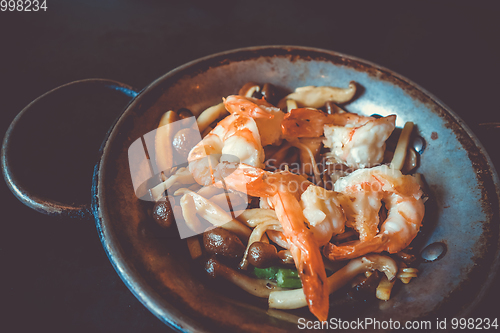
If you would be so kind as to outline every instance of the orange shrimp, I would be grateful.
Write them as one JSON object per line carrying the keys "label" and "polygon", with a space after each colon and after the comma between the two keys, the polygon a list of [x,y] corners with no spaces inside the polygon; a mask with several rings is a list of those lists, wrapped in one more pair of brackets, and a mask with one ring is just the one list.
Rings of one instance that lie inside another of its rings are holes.
{"label": "orange shrimp", "polygon": [[349,124],[353,126],[361,126],[376,118],[360,116],[354,113],[343,113],[327,114],[320,110],[312,108],[299,108],[292,110],[286,114],[282,123],[282,129],[285,136],[296,137],[318,137],[323,135],[324,127],[325,124],[332,124],[340,126],[345,126]]}
{"label": "orange shrimp", "polygon": [[273,113],[274,109],[279,109],[270,104],[263,99],[259,99],[248,97],[241,96],[237,95],[231,95],[224,99],[223,100],[224,104],[226,108],[231,114],[236,113],[240,114],[254,118],[260,118],[273,119],[274,117]]}
{"label": "orange shrimp", "polygon": [[[421,198],[422,192],[419,185],[412,176],[404,175],[398,170],[383,165],[369,169],[360,169],[336,182],[335,191],[341,192],[344,196],[344,200],[340,203],[347,215],[347,225],[352,227],[360,233],[360,240],[348,242],[338,246],[328,243],[324,248],[324,254],[331,260],[352,259],[368,253],[386,251],[390,253],[395,253],[407,247],[416,236],[420,228],[423,219],[425,208]],[[386,220],[382,223],[379,234],[377,234],[379,222],[378,213],[381,205],[380,201],[384,202],[388,212]]]}
{"label": "orange shrimp", "polygon": [[265,157],[257,124],[253,118],[237,114],[231,114],[225,118],[191,150],[188,156],[189,168],[195,180],[202,185],[208,185],[213,183],[213,173],[214,169],[221,160],[236,158],[239,161],[257,167],[262,167]]}
{"label": "orange shrimp", "polygon": [[234,114],[238,114],[247,117],[253,118],[258,128],[262,146],[273,145],[277,145],[281,144],[282,133],[281,132],[281,123],[284,117],[284,113],[278,108],[273,106],[263,99],[250,98],[237,95],[233,95],[227,97],[224,101],[225,106],[229,113]]}
{"label": "orange shrimp", "polygon": [[292,109],[285,117],[282,123],[282,129],[285,137],[316,137],[325,136],[324,145],[331,150],[326,156],[330,163],[341,163],[356,169],[368,167],[381,163],[383,161],[385,149],[385,142],[395,128],[396,115],[392,115],[385,117],[378,118],[361,116],[353,113],[346,113],[326,114],[320,110],[308,108]]}
{"label": "orange shrimp", "polygon": [[287,172],[275,173],[267,172],[261,169],[242,164],[236,165],[232,163],[220,163],[217,169],[215,179],[223,179],[223,183],[219,181],[218,186],[226,186],[235,190],[243,191],[252,196],[268,198],[275,211],[283,229],[283,233],[290,245],[290,249],[299,274],[310,311],[321,321],[327,320],[329,307],[329,297],[325,270],[320,250],[312,232],[305,226],[305,220],[299,200],[301,195],[311,183],[302,176]]}

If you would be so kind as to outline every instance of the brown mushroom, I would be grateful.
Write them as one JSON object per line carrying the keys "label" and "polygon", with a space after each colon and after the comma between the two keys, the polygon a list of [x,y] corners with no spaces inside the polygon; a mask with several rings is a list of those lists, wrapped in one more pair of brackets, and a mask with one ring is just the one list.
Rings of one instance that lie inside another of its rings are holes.
{"label": "brown mushroom", "polygon": [[171,207],[170,202],[168,198],[164,199],[166,200],[156,202],[153,209],[153,217],[156,222],[162,227],[166,228],[170,227],[175,220],[174,219],[174,214]]}
{"label": "brown mushroom", "polygon": [[418,154],[413,148],[409,147],[408,148],[406,157],[402,170],[403,174],[407,174],[413,171],[418,165]]}
{"label": "brown mushroom", "polygon": [[268,102],[274,105],[279,101],[276,98],[276,91],[275,86],[269,83],[265,83],[267,84],[264,84],[261,90],[262,97]]}
{"label": "brown mushroom", "polygon": [[184,119],[192,117],[194,117],[193,113],[188,109],[186,108],[180,108],[177,112],[179,119]]}
{"label": "brown mushroom", "polygon": [[367,276],[362,276],[362,278],[358,280],[353,283],[353,290],[350,294],[358,298],[363,297],[367,295],[374,295],[381,279],[381,276],[378,271],[375,271]]}
{"label": "brown mushroom", "polygon": [[253,278],[241,273],[222,264],[214,258],[211,258],[206,261],[205,268],[206,272],[212,277],[222,277],[236,285],[252,295],[262,298],[268,298],[271,291],[276,290],[281,290],[281,288],[277,287],[275,283],[269,280]]}
{"label": "brown mushroom", "polygon": [[275,246],[268,243],[260,242],[255,242],[249,247],[248,254],[248,260],[250,264],[258,268],[265,268],[270,267],[277,264],[280,260],[277,250]]}
{"label": "brown mushroom", "polygon": [[238,259],[242,257],[245,250],[245,247],[239,238],[233,233],[227,230],[220,228],[214,228],[214,229],[207,231],[203,234],[203,243],[207,253],[211,254],[218,255],[232,259]]}
{"label": "brown mushroom", "polygon": [[253,82],[249,82],[244,85],[243,85],[241,89],[239,90],[238,95],[248,97],[253,97],[254,93],[256,92],[260,92],[260,87],[257,83]]}
{"label": "brown mushroom", "polygon": [[293,256],[292,255],[290,251],[290,250],[285,249],[278,252],[278,256],[283,264],[294,264]]}
{"label": "brown mushroom", "polygon": [[[329,291],[330,294],[347,284],[350,281],[359,274],[365,273],[367,271],[372,271],[377,270],[385,274],[386,278],[390,281],[394,280],[398,271],[398,267],[395,261],[389,257],[377,254],[371,254],[355,259],[351,260],[348,264],[330,276],[327,280]],[[307,304],[303,289],[299,289],[284,291],[275,291],[270,293],[269,298],[269,308],[290,309],[294,309],[307,306]]]}
{"label": "brown mushroom", "polygon": [[185,128],[178,131],[173,138],[172,145],[176,151],[181,157],[186,158],[193,147],[198,143],[199,139],[199,132],[191,128]]}

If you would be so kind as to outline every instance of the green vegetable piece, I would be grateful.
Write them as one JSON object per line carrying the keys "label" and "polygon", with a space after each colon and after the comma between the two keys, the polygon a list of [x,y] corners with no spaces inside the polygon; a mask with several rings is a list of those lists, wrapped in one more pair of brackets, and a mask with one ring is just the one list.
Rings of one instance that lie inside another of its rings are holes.
{"label": "green vegetable piece", "polygon": [[276,276],[278,272],[278,267],[272,266],[273,267],[264,268],[260,268],[254,267],[254,271],[253,272],[256,277],[260,279],[276,280]]}
{"label": "green vegetable piece", "polygon": [[279,268],[277,273],[276,276],[277,284],[279,287],[286,288],[292,288],[294,289],[303,287],[297,271],[292,269],[284,268]]}

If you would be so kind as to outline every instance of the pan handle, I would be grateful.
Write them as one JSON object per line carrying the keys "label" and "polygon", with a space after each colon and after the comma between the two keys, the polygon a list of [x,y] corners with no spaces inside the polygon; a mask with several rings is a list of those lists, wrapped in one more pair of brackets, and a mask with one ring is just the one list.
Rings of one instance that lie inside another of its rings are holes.
{"label": "pan handle", "polygon": [[500,122],[489,122],[485,123],[479,123],[478,126],[479,126],[486,129],[487,130],[500,130]]}
{"label": "pan handle", "polygon": [[[15,196],[27,206],[37,211],[48,215],[84,219],[91,219],[92,215],[90,207],[90,194],[86,203],[77,204],[69,202],[61,202],[51,199],[50,195],[37,193],[33,190],[34,178],[29,176],[31,172],[41,170],[53,170],[57,173],[57,168],[64,168],[64,165],[58,164],[42,154],[35,159],[30,156],[23,156],[27,150],[37,153],[36,149],[31,151],[31,146],[42,147],[49,144],[52,133],[43,129],[49,123],[56,123],[62,118],[70,122],[58,124],[54,128],[60,128],[64,136],[70,137],[84,126],[81,120],[93,116],[105,132],[112,125],[111,121],[121,114],[127,104],[139,94],[131,87],[116,81],[103,79],[87,79],[64,84],[42,95],[30,103],[14,118],[5,135],[2,145],[0,160],[3,175],[8,186]],[[105,133],[99,133],[100,138],[86,137],[77,139],[83,145],[73,148],[77,150],[90,143],[85,149],[95,149],[97,154],[98,146]],[[55,141],[57,146],[64,147],[58,155],[69,158],[72,152],[68,148],[68,144],[64,138]],[[42,180],[42,189],[44,181],[57,185],[58,179]],[[92,106],[87,109],[80,107],[88,101]],[[96,134],[97,130],[93,132],[92,125],[87,127],[90,134]],[[81,177],[85,174],[75,170],[76,177]],[[67,193],[63,193],[63,201],[67,199]],[[97,115],[91,114],[101,107]],[[76,104],[73,108],[71,98]],[[63,116],[58,118],[54,113],[58,114]],[[85,190],[90,193],[90,186]],[[65,110],[54,111],[57,108]],[[51,161],[54,165],[48,165]]]}

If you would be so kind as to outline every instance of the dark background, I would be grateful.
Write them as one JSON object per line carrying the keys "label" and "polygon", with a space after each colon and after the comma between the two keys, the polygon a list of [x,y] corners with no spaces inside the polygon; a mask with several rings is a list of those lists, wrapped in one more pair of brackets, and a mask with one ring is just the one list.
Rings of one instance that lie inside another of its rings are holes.
{"label": "dark background", "polygon": [[[479,127],[479,122],[500,121],[498,98],[500,88],[499,9],[495,2],[350,2],[346,1],[320,2],[279,1],[203,2],[144,0],[47,0],[48,11],[26,13],[0,12],[0,136],[4,134],[15,115],[34,98],[55,87],[74,80],[96,77],[114,79],[140,89],[161,75],[186,62],[212,53],[245,46],[281,44],[311,46],[328,49],[362,58],[389,68],[426,88],[456,112],[479,137],[498,166],[498,135]],[[4,181],[0,181],[1,214],[0,247],[0,269],[1,293],[0,330],[5,332],[35,330],[59,332],[92,331],[119,332],[145,332],[168,331],[167,327],[146,310],[127,289],[114,271],[103,250],[92,222],[46,217],[25,207],[10,193]],[[477,317],[498,317],[500,290],[495,286],[473,315]],[[74,189],[90,196],[90,178],[87,187]],[[31,161],[35,167],[49,162],[44,160]],[[48,126],[52,118],[39,126]],[[32,138],[36,143],[44,138]]]}

